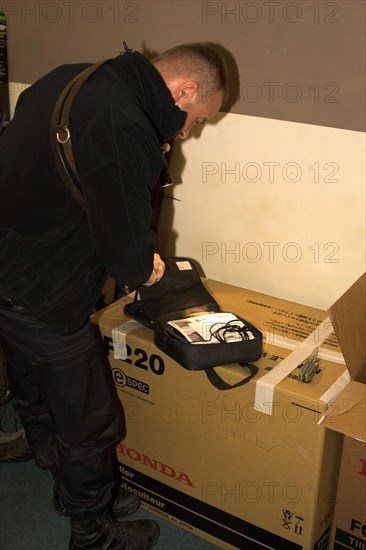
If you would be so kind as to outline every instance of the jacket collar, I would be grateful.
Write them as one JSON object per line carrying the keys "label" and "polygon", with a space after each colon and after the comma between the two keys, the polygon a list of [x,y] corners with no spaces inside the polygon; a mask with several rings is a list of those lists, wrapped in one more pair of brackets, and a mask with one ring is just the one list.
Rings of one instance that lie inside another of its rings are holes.
{"label": "jacket collar", "polygon": [[128,51],[111,60],[110,63],[117,71],[130,87],[133,91],[145,112],[154,126],[159,138],[159,145],[173,140],[184,125],[188,113],[181,110],[175,103],[170,91],[162,77],[153,64],[148,61],[140,52]]}

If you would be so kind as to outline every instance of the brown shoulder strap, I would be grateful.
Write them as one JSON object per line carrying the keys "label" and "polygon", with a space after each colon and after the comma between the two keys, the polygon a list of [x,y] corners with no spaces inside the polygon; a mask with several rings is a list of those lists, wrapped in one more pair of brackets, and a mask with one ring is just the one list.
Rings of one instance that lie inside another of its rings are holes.
{"label": "brown shoulder strap", "polygon": [[51,141],[51,147],[57,169],[64,184],[69,191],[82,208],[84,208],[84,200],[82,195],[80,182],[71,145],[70,123],[69,121],[71,108],[74,100],[78,92],[81,87],[99,67],[103,65],[108,60],[104,60],[90,66],[73,78],[63,90],[57,100],[51,119],[50,135]]}

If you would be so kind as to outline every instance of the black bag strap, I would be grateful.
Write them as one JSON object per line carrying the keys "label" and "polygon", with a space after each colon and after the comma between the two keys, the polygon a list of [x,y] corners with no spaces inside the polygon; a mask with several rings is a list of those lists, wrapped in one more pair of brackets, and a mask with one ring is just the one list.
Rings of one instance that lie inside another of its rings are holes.
{"label": "black bag strap", "polygon": [[[62,180],[68,190],[81,207],[85,210],[84,199],[81,189],[81,185],[72,149],[70,126],[70,114],[73,103],[77,94],[84,83],[103,65],[110,60],[106,59],[91,65],[77,75],[68,83],[59,96],[56,102],[51,119],[50,134],[51,148],[57,169]],[[165,161],[160,179],[162,184],[154,187],[152,201],[152,206],[155,210],[154,215],[157,223],[158,212],[162,198],[162,186],[172,184],[173,180],[164,157]],[[120,55],[134,51],[123,42],[124,50]]]}
{"label": "black bag strap", "polygon": [[222,390],[227,390],[236,388],[242,386],[246,384],[256,375],[258,371],[258,367],[252,364],[246,363],[239,363],[239,365],[243,367],[248,369],[251,374],[240,381],[234,384],[230,384],[223,380],[217,373],[214,367],[206,369],[205,370],[208,379],[217,389]]}
{"label": "black bag strap", "polygon": [[103,60],[88,67],[71,80],[63,90],[57,100],[51,119],[50,136],[52,153],[60,176],[67,189],[82,208],[85,208],[80,182],[71,145],[70,120],[70,114],[73,103],[77,94],[81,87],[97,69],[109,60]]}

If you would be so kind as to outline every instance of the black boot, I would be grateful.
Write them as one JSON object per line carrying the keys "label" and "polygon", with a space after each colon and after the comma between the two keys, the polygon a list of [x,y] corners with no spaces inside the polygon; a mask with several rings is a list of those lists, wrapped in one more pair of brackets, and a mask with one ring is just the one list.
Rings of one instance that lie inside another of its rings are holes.
{"label": "black boot", "polygon": [[[120,521],[124,517],[135,512],[140,506],[140,501],[138,497],[133,493],[119,487],[116,496],[113,501],[112,505],[111,512],[115,520]],[[67,512],[60,502],[60,491],[57,485],[58,484],[54,484],[53,495],[53,507],[54,511],[60,515],[68,516]]]}
{"label": "black boot", "polygon": [[110,510],[113,519],[117,521],[121,521],[124,517],[133,513],[140,507],[140,501],[138,496],[127,490],[120,487],[118,487],[114,498],[111,505]]}
{"label": "black boot", "polygon": [[90,519],[82,520],[71,520],[71,536],[69,546],[69,550],[149,550],[157,543],[159,536],[159,526],[155,521],[146,520],[128,521],[119,523],[113,521],[109,514],[104,514]]}

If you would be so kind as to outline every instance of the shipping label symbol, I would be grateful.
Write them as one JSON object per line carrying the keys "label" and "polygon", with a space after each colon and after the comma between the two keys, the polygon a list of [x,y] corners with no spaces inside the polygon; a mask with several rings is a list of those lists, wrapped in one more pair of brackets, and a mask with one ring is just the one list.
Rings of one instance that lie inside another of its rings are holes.
{"label": "shipping label symbol", "polygon": [[[287,510],[283,509],[282,512],[283,512],[282,525],[285,529],[292,530],[291,523],[292,525],[292,519],[294,515],[290,510]],[[295,516],[296,523],[294,525],[293,530],[295,534],[302,535],[303,533],[303,526],[304,518],[300,516]]]}
{"label": "shipping label symbol", "polygon": [[297,522],[295,525],[294,530],[295,533],[301,535],[302,535],[303,527],[302,522],[304,522],[304,518],[303,518],[300,516],[296,516]]}
{"label": "shipping label symbol", "polygon": [[290,524],[291,526],[291,520],[293,516],[293,513],[288,510],[283,510],[283,522],[282,526],[286,529],[291,530]]}

